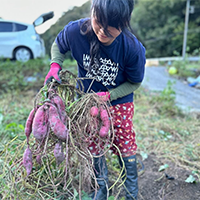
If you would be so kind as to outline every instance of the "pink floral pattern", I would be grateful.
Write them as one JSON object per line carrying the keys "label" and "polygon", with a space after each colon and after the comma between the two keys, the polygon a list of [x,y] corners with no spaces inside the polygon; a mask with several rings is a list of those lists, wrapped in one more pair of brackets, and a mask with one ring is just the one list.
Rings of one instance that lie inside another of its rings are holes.
{"label": "pink floral pattern", "polygon": [[[122,104],[118,104],[114,106],[110,107],[112,113],[114,118],[113,117],[115,135],[114,142],[113,142],[119,149],[123,157],[131,156],[136,154],[137,146],[135,140],[135,133],[133,125],[134,105],[133,103],[126,103]],[[96,146],[94,142],[90,144],[89,149],[90,150],[92,154],[96,155],[100,153],[100,149]],[[111,149],[114,154],[119,155],[119,153],[117,149],[113,146],[112,145]],[[102,147],[103,149],[103,145],[102,143]]]}
{"label": "pink floral pattern", "polygon": [[[137,146],[135,140],[135,133],[133,125],[134,105],[133,103],[123,103],[125,104],[120,104],[111,107],[111,112],[113,113],[114,117],[114,126],[115,134],[114,143],[119,149],[123,157],[134,155],[136,154]],[[111,147],[111,151],[112,150],[114,154],[119,155],[119,153],[115,147]]]}

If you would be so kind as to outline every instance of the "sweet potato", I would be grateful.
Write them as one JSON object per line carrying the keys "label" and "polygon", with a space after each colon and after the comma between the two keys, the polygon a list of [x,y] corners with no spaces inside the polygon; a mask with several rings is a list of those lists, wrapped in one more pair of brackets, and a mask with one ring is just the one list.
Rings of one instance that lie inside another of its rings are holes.
{"label": "sweet potato", "polygon": [[100,110],[100,117],[102,121],[102,125],[100,129],[99,134],[101,137],[106,137],[108,134],[110,127],[110,122],[107,110],[101,107]]}
{"label": "sweet potato", "polygon": [[62,163],[65,158],[65,156],[63,152],[63,147],[61,142],[59,142],[55,144],[54,153],[54,154],[56,161],[57,166],[58,166]]}
{"label": "sweet potato", "polygon": [[48,117],[46,113],[45,105],[42,105],[37,111],[33,120],[32,131],[35,138],[40,141],[44,139],[46,137],[48,129],[47,125],[48,121]]}
{"label": "sweet potato", "polygon": [[94,107],[91,107],[90,111],[90,115],[94,117],[96,117],[98,115],[99,111],[97,107],[96,106],[92,106]]}
{"label": "sweet potato", "polygon": [[61,120],[56,107],[54,105],[50,105],[49,110],[49,120],[50,126],[55,135],[61,140],[66,141],[66,140],[68,136],[69,132],[67,128],[63,122]]}
{"label": "sweet potato", "polygon": [[60,118],[65,125],[66,123],[66,121],[67,117],[65,109],[65,105],[62,99],[59,95],[55,95],[57,96],[53,96],[52,100],[51,100],[55,105],[57,108]]}
{"label": "sweet potato", "polygon": [[25,151],[23,157],[23,166],[25,167],[27,174],[27,176],[29,176],[32,170],[33,165],[32,162],[32,153],[30,149],[29,150],[29,146]]}
{"label": "sweet potato", "polygon": [[35,113],[37,110],[37,108],[33,108],[30,113],[27,119],[25,127],[25,134],[27,138],[27,143],[29,143],[29,138],[32,131],[32,125],[35,114]]}

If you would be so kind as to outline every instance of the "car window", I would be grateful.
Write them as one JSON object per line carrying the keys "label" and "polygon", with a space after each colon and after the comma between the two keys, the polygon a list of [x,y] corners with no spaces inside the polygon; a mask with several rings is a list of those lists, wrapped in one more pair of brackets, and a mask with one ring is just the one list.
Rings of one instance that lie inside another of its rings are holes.
{"label": "car window", "polygon": [[10,22],[0,22],[0,32],[12,32],[13,30],[13,24]]}
{"label": "car window", "polygon": [[27,26],[25,25],[20,24],[16,23],[14,23],[15,28],[14,29],[15,33],[17,31],[23,31],[27,29]]}

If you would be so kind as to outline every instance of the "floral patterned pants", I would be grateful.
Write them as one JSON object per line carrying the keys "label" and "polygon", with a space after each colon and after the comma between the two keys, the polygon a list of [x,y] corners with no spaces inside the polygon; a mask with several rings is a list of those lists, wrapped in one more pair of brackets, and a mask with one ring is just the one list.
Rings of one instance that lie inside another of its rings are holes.
{"label": "floral patterned pants", "polygon": [[[137,147],[135,140],[135,132],[133,126],[133,125],[134,105],[132,101],[131,103],[118,104],[110,107],[113,118],[114,127],[115,135],[113,143],[118,147],[116,149],[113,145],[110,149],[113,151],[114,154],[119,155],[119,150],[122,155],[122,157],[126,157],[137,154],[136,153]],[[95,144],[96,143],[92,143],[89,148],[92,154],[95,154],[97,155],[101,152],[96,151]]]}

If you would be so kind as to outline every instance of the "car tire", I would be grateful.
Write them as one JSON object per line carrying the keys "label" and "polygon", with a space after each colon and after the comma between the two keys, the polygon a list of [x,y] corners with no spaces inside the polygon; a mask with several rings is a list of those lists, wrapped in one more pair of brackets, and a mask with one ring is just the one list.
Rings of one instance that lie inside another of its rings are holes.
{"label": "car tire", "polygon": [[24,47],[20,47],[16,49],[14,53],[14,59],[18,61],[25,62],[31,59],[32,59],[32,54],[30,50],[28,48]]}

